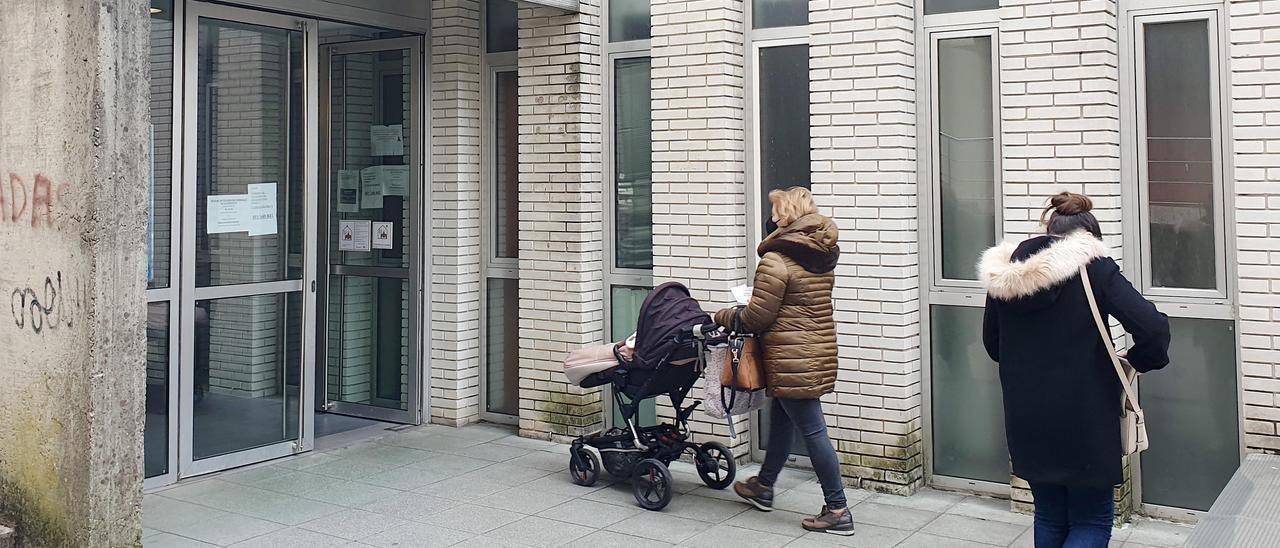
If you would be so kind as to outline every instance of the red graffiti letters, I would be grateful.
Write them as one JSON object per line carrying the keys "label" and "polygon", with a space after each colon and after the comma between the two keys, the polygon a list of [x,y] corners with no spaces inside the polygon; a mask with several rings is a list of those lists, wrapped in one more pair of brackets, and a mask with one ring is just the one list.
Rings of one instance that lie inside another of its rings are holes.
{"label": "red graffiti letters", "polygon": [[29,191],[25,181],[17,174],[9,172],[7,185],[0,181],[0,224],[29,224],[32,229],[43,227],[50,228],[54,227],[55,211],[55,204],[61,204],[64,196],[69,189],[69,185],[65,183],[57,185],[56,190],[53,181],[43,174],[36,174]]}

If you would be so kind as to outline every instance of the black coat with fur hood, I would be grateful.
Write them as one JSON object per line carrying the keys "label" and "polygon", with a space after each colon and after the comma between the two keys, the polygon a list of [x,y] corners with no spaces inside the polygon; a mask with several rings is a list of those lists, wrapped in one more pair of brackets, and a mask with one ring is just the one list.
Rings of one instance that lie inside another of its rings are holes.
{"label": "black coat with fur hood", "polygon": [[979,276],[988,293],[984,324],[984,345],[991,358],[999,364],[1008,445],[1015,474],[1029,482],[1076,486],[1106,487],[1122,483],[1120,416],[1123,391],[1093,319],[1078,269],[1085,264],[1101,314],[1117,319],[1133,339],[1127,358],[1142,373],[1166,366],[1170,339],[1169,321],[1127,281],[1101,241],[1083,230],[1065,237],[1042,236],[1016,244],[1003,244],[985,252],[979,265]]}
{"label": "black coat with fur hood", "polygon": [[[768,396],[793,399],[816,399],[834,390],[838,367],[838,349],[836,327],[833,315],[832,291],[835,283],[834,270],[839,259],[838,229],[831,219],[816,213],[804,216],[777,230],[762,241],[757,250],[761,258],[756,270],[751,301],[740,313],[741,325],[746,331],[760,335],[763,348]],[[719,325],[731,326],[734,309],[724,309],[716,314],[715,319]]]}

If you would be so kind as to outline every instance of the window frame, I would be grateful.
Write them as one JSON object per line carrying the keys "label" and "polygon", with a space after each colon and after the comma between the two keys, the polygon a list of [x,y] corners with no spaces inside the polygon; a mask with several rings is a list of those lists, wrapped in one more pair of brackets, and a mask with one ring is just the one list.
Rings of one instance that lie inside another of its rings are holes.
{"label": "window frame", "polygon": [[[602,129],[601,139],[602,149],[602,216],[603,242],[602,297],[603,307],[601,340],[608,341],[613,337],[613,287],[654,287],[654,278],[652,270],[616,267],[616,216],[615,212],[616,184],[615,158],[616,154],[616,129],[615,64],[616,60],[647,58],[651,59],[651,39],[623,41],[610,41],[609,14],[610,0],[604,0],[601,5],[602,77],[601,101]],[[606,394],[602,399],[603,420],[606,428],[613,426],[614,407],[612,396]],[[652,14],[649,27],[652,35]],[[652,114],[652,100],[650,110]]]}
{"label": "window frame", "polygon": [[[478,413],[483,420],[505,424],[519,424],[519,414],[509,415],[488,411],[488,358],[489,282],[490,278],[519,281],[518,249],[516,258],[501,258],[496,256],[495,233],[490,224],[496,221],[497,188],[498,176],[496,162],[487,161],[490,154],[496,153],[497,76],[499,72],[516,71],[518,80],[518,50],[492,53],[487,52],[488,34],[488,3],[481,1],[480,38],[479,44],[481,81],[479,106],[481,122],[480,137],[480,225],[481,252],[480,259],[478,344],[477,359],[479,364]],[[514,333],[513,342],[518,345],[520,341],[519,333]]]}
{"label": "window frame", "polygon": [[1004,229],[1005,216],[1004,206],[1001,97],[999,31],[998,27],[983,25],[973,28],[928,31],[928,80],[926,89],[929,94],[927,120],[927,154],[921,155],[928,163],[927,201],[922,201],[928,221],[928,241],[929,287],[932,292],[985,292],[976,275],[974,280],[945,278],[943,274],[942,217],[941,143],[939,82],[937,57],[939,44],[942,40],[985,37],[991,39],[991,60],[993,156],[993,191],[995,215],[993,241],[998,244],[1006,235]]}
{"label": "window frame", "polygon": [[[1129,177],[1125,214],[1124,233],[1135,237],[1125,238],[1125,256],[1133,258],[1137,273],[1135,281],[1142,294],[1159,301],[1176,304],[1178,312],[1194,317],[1213,315],[1225,320],[1235,317],[1230,312],[1233,274],[1228,266],[1235,263],[1229,248],[1229,228],[1233,216],[1230,210],[1227,142],[1229,117],[1223,99],[1230,96],[1223,70],[1228,67],[1223,39],[1224,35],[1222,10],[1192,3],[1182,7],[1144,10],[1130,9],[1123,18],[1125,29],[1122,49],[1128,61],[1127,71],[1122,67],[1122,124],[1134,131],[1122,131],[1122,157],[1124,173]],[[1210,51],[1211,101],[1210,105],[1214,187],[1213,193],[1215,289],[1160,287],[1154,286],[1150,241],[1150,195],[1146,161],[1146,147],[1145,54],[1143,50],[1146,24],[1206,21]]]}
{"label": "window frame", "polygon": [[[182,324],[180,292],[181,288],[183,219],[183,164],[185,135],[183,129],[185,108],[183,88],[185,84],[184,70],[186,58],[184,43],[187,28],[186,3],[180,0],[174,0],[171,6],[170,22],[172,29],[170,47],[172,79],[169,91],[171,124],[169,138],[170,154],[169,159],[170,175],[167,183],[153,180],[151,184],[167,184],[170,190],[169,253],[163,258],[155,255],[153,246],[149,260],[153,262],[164,261],[169,264],[166,287],[145,289],[145,298],[148,309],[152,304],[161,303],[167,308],[169,349],[166,373],[166,473],[143,479],[143,488],[148,491],[177,482],[180,465],[179,443],[181,347],[178,343]],[[154,146],[148,156],[154,167]],[[155,208],[149,190],[149,210]],[[148,65],[150,62],[150,38],[148,38]],[[154,122],[150,133],[154,140]],[[150,92],[151,82],[148,78],[147,85]]]}
{"label": "window frame", "polygon": [[[940,14],[925,16],[923,2],[916,2],[915,50],[916,58],[916,116],[918,236],[920,299],[920,342],[924,479],[926,485],[947,489],[958,489],[1007,498],[1010,487],[1008,483],[992,483],[973,479],[936,475],[934,469],[932,343],[932,307],[936,305],[979,307],[985,306],[985,292],[979,283],[937,284],[935,270],[940,271],[940,263],[936,263],[934,249],[939,243],[934,238],[936,224],[933,219],[934,192],[933,129],[936,125],[935,90],[936,72],[934,34],[955,37],[984,33],[993,35],[992,52],[997,61],[992,68],[994,78],[993,99],[996,103],[994,136],[1000,144],[1003,132],[1000,98],[999,30],[1000,16],[998,9]],[[1000,205],[997,209],[997,241],[1004,237],[1003,188],[998,188],[997,195]],[[1003,152],[998,144],[996,148],[996,179],[1003,183]]]}
{"label": "window frame", "polygon": [[[810,45],[809,25],[802,25],[754,29],[754,0],[744,0],[743,34],[745,43],[744,52],[744,140],[744,204],[746,211],[746,246],[743,250],[746,260],[747,284],[759,261],[755,250],[765,236],[761,214],[763,205],[760,161],[762,157],[761,150],[760,128],[761,124],[759,58],[761,49],[781,46]],[[750,455],[753,461],[762,462],[766,453],[762,448],[767,441],[759,437],[763,429],[763,412],[750,412],[748,419]],[[811,468],[812,464],[807,456],[792,455],[788,460],[788,465]],[[808,102],[812,103],[812,75],[810,74]],[[810,139],[812,142],[812,112],[810,118]],[[812,159],[810,170],[812,177]]]}
{"label": "window frame", "polygon": [[[1234,296],[1238,286],[1238,265],[1237,252],[1233,243],[1235,230],[1234,191],[1230,103],[1231,96],[1228,17],[1227,7],[1221,2],[1207,2],[1203,0],[1132,0],[1121,4],[1119,19],[1120,54],[1119,75],[1120,83],[1123,253],[1136,273],[1134,286],[1171,318],[1203,319],[1231,322],[1236,333],[1234,370],[1236,386],[1236,434],[1241,460],[1248,453],[1245,423],[1246,398],[1242,365],[1244,358],[1238,319],[1238,301]],[[1213,290],[1151,287],[1146,182],[1139,178],[1145,138],[1145,97],[1141,96],[1145,77],[1144,51],[1140,48],[1146,24],[1206,20],[1210,49],[1212,134],[1216,140],[1213,147],[1215,158],[1215,183],[1221,183],[1215,190],[1215,260],[1222,261],[1217,271],[1221,286]],[[1145,514],[1160,518],[1184,520],[1201,516],[1204,512],[1143,503],[1142,461],[1140,457],[1131,461],[1134,504]]]}

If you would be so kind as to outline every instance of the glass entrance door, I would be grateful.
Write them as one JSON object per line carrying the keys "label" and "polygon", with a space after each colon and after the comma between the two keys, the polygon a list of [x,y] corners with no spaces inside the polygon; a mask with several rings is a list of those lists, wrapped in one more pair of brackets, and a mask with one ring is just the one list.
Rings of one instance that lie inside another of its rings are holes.
{"label": "glass entrance door", "polygon": [[305,46],[312,24],[290,17],[192,2],[186,18],[184,130],[181,342],[181,476],[191,476],[307,450],[305,411],[311,378],[304,364],[312,362],[313,268],[307,258],[315,256],[313,171],[306,168],[316,146],[305,114],[314,94],[307,84],[313,57]]}
{"label": "glass entrance door", "polygon": [[321,261],[323,309],[319,325],[326,335],[322,351],[323,377],[316,391],[323,411],[404,423],[421,422],[420,340],[419,327],[421,304],[419,259],[422,179],[421,38],[413,37],[326,45],[320,51],[322,159],[321,176],[327,201],[322,226],[326,227]]}

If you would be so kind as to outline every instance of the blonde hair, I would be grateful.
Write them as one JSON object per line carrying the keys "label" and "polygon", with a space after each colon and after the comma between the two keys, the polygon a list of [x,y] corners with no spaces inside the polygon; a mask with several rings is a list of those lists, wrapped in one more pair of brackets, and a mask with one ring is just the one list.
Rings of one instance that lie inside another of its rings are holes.
{"label": "blonde hair", "polygon": [[775,190],[769,191],[768,198],[779,216],[777,223],[780,227],[787,225],[806,215],[817,213],[818,209],[811,193],[807,188],[794,186],[786,189]]}

